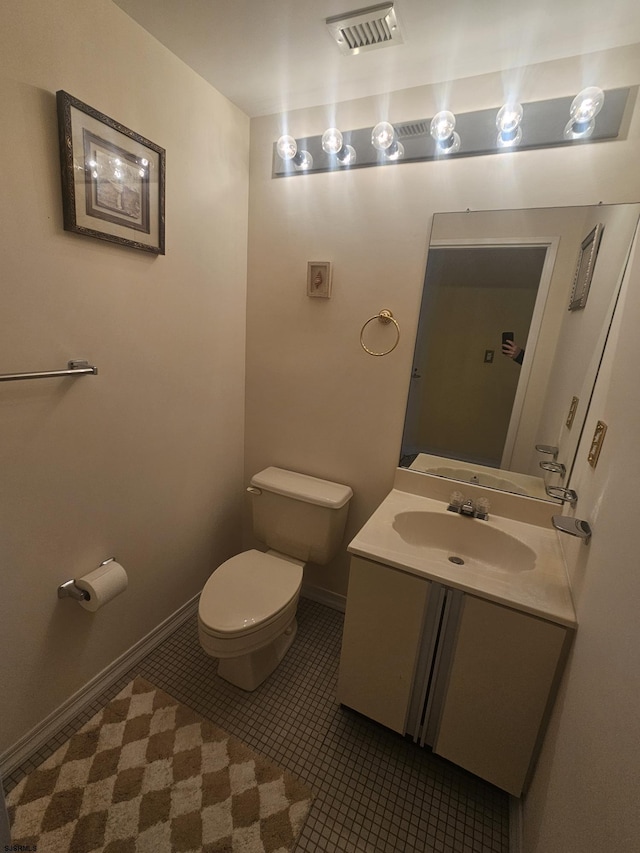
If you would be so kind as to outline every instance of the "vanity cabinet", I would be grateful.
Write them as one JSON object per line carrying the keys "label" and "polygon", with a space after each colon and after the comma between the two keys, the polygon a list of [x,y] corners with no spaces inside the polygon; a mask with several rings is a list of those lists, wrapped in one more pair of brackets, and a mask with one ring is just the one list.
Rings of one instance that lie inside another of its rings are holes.
{"label": "vanity cabinet", "polygon": [[358,557],[352,557],[338,686],[338,698],[340,702],[395,731],[404,734],[408,708],[412,693],[416,663],[431,584],[425,580]]}
{"label": "vanity cabinet", "polygon": [[400,570],[358,557],[352,557],[338,689],[338,701],[399,732],[410,736],[419,744],[431,746],[434,752],[516,796],[520,796],[541,739],[572,633],[564,626]]}

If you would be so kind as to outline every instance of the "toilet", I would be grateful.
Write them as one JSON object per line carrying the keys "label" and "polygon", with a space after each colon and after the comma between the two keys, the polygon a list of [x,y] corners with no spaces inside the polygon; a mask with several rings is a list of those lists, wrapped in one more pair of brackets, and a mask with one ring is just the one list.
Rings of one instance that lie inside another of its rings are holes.
{"label": "toilet", "polygon": [[275,467],[269,467],[253,476],[247,490],[251,496],[253,528],[256,538],[268,547],[268,551],[249,550],[231,558],[217,568],[204,586],[199,600],[198,617],[199,640],[204,652],[219,659],[218,675],[245,691],[255,690],[276,668],[292,644],[297,631],[296,612],[305,563],[326,564],[336,555],[342,540],[352,491],[350,487],[325,480]]}

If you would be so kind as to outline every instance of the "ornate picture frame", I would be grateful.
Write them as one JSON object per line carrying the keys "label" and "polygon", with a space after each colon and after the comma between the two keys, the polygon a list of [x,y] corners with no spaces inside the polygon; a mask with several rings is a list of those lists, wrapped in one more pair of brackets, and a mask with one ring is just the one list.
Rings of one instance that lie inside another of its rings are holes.
{"label": "ornate picture frame", "polygon": [[569,305],[569,311],[583,309],[586,303],[604,227],[600,222],[590,232],[581,243],[581,248],[579,253]]}
{"label": "ornate picture frame", "polygon": [[56,94],[61,165],[64,229],[156,254],[165,254],[165,150],[154,143],[60,89]]}

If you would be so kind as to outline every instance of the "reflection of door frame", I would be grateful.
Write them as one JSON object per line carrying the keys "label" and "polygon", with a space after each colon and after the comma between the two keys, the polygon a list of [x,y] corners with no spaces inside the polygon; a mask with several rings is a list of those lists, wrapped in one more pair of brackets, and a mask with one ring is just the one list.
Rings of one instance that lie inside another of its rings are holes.
{"label": "reflection of door frame", "polygon": [[559,237],[539,238],[486,238],[447,239],[435,240],[430,243],[429,248],[445,248],[528,247],[545,247],[546,252],[525,348],[525,356],[521,368],[500,465],[500,469],[509,470],[514,451],[515,443],[526,396],[532,365],[550,286],[559,244]]}

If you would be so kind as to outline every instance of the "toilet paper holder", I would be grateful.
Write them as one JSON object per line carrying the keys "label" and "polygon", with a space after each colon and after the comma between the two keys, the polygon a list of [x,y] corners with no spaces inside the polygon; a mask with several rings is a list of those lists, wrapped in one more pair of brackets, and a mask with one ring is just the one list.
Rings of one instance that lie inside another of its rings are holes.
{"label": "toilet paper holder", "polygon": [[[59,599],[70,597],[75,600],[80,601],[86,601],[90,599],[90,596],[88,592],[78,587],[75,579],[71,579],[59,585],[57,592]],[[100,563],[99,568],[115,560],[115,557],[111,557]]]}

